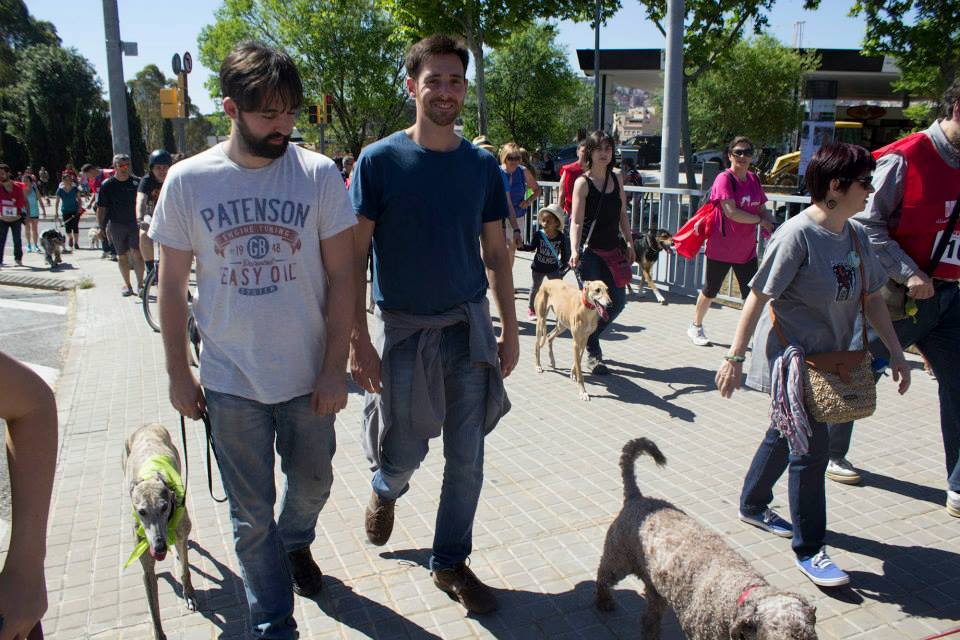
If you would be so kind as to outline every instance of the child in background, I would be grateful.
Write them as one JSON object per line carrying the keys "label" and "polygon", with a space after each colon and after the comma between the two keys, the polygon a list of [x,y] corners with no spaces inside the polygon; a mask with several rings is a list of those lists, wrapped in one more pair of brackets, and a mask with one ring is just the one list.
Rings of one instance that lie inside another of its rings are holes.
{"label": "child in background", "polygon": [[531,251],[535,253],[531,266],[532,278],[528,304],[528,319],[536,319],[536,314],[534,307],[535,298],[544,278],[553,279],[562,279],[568,269],[570,250],[569,240],[564,233],[564,220],[566,215],[559,204],[552,204],[540,209],[538,216],[539,229],[530,242],[519,247],[519,251]]}

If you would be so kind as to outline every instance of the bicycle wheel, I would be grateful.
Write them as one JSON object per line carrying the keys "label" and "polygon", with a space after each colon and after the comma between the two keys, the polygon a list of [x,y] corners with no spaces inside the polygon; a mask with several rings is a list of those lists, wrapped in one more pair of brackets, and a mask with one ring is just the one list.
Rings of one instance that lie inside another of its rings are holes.
{"label": "bicycle wheel", "polygon": [[156,332],[160,332],[159,314],[157,303],[157,297],[155,292],[157,280],[157,267],[153,267],[149,272],[144,281],[142,304],[144,316],[149,326]]}

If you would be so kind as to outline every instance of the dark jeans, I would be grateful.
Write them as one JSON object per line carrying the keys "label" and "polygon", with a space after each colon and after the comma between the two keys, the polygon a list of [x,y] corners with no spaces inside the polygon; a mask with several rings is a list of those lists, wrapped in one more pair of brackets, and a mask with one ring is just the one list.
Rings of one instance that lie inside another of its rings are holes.
{"label": "dark jeans", "polygon": [[23,256],[21,230],[22,228],[22,219],[15,222],[10,222],[0,221],[0,262],[2,262],[3,254],[5,247],[8,231],[9,229],[12,233],[13,239],[13,251],[15,261],[21,261]]}
{"label": "dark jeans", "polygon": [[601,335],[605,330],[617,317],[625,307],[626,299],[625,287],[616,287],[611,273],[604,260],[592,252],[588,250],[581,255],[580,275],[583,280],[602,280],[607,285],[611,299],[611,305],[607,308],[608,319],[599,318],[597,330],[588,339],[586,348],[588,355],[597,358],[602,358],[602,351],[599,340]]}
{"label": "dark jeans", "polygon": [[[939,283],[932,298],[917,301],[918,311],[915,322],[910,317],[894,322],[894,328],[903,348],[916,345],[928,361],[937,379],[940,405],[940,419],[949,489],[953,491],[960,491],[960,369],[956,365],[956,355],[960,349],[960,291],[956,283]],[[835,459],[845,457],[849,449],[853,426],[852,422],[830,426],[830,457]],[[875,358],[889,361],[889,352],[871,327],[868,333],[869,347]],[[858,338],[852,348],[860,348]],[[855,331],[856,337],[860,335],[859,324]]]}
{"label": "dark jeans", "polygon": [[828,461],[828,432],[825,424],[810,420],[812,433],[807,454],[800,456],[790,455],[786,439],[773,427],[768,430],[755,455],[745,478],[740,500],[740,511],[748,516],[762,513],[773,499],[773,487],[784,471],[789,468],[788,490],[791,520],[794,528],[792,547],[798,558],[805,559],[817,553],[823,545],[826,527],[825,472]]}

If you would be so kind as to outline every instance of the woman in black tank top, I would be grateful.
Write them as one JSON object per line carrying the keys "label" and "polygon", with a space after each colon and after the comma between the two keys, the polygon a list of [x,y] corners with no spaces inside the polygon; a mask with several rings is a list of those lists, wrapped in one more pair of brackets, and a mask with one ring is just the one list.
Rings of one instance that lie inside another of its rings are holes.
{"label": "woman in black tank top", "polygon": [[[607,252],[622,248],[621,238],[630,238],[630,231],[622,182],[611,166],[614,145],[613,139],[606,133],[598,129],[585,140],[586,172],[574,183],[570,232],[572,253],[569,263],[572,268],[579,268],[582,280],[601,280],[607,284],[612,303],[607,310],[607,318],[599,321],[597,330],[587,340],[588,370],[600,376],[609,372],[603,363],[599,337],[624,308],[626,300],[625,286],[617,286],[608,263],[594,251]],[[636,260],[631,243],[625,242],[624,258],[629,266]]]}

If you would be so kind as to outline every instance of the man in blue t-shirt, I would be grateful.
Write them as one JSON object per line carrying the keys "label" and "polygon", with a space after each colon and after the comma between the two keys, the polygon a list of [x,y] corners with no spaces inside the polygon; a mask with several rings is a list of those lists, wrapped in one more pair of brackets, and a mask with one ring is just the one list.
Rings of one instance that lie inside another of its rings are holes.
{"label": "man in blue t-shirt", "polygon": [[[454,125],[466,95],[467,50],[449,36],[434,35],[412,46],[407,55],[407,89],[416,102],[416,124],[366,148],[359,158],[351,179],[350,194],[358,219],[356,248],[364,258],[357,263],[356,325],[351,340],[351,368],[355,381],[366,390],[364,449],[376,469],[365,519],[366,536],[373,544],[384,545],[392,532],[395,502],[408,488],[410,479],[426,455],[430,438],[443,435],[445,467],[430,564],[435,585],[474,613],[488,613],[496,608],[495,594],[465,565],[472,548],[472,527],[483,479],[484,436],[510,408],[502,383],[518,362],[519,346],[512,277],[501,224],[509,210],[495,158],[454,134]],[[368,332],[365,305],[365,257],[373,240],[376,348]],[[495,338],[486,292],[491,285],[503,328],[499,339]]]}

